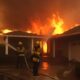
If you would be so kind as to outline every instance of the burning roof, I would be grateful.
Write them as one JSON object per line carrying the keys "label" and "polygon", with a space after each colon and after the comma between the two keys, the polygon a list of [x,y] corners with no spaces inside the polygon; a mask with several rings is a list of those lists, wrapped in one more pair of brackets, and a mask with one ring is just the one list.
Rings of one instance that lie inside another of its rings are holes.
{"label": "burning roof", "polygon": [[37,34],[34,34],[21,31],[12,31],[14,32],[10,32],[5,35],[20,35],[24,36],[28,35],[32,36]]}
{"label": "burning roof", "polygon": [[52,37],[54,38],[59,38],[71,36],[80,35],[80,26],[75,26],[75,27],[67,31],[62,34],[56,35]]}
{"label": "burning roof", "polygon": [[46,37],[46,36],[34,34],[21,31],[12,31],[14,32],[10,32],[4,35],[7,35],[5,36],[16,37],[25,37],[32,38],[45,39]]}

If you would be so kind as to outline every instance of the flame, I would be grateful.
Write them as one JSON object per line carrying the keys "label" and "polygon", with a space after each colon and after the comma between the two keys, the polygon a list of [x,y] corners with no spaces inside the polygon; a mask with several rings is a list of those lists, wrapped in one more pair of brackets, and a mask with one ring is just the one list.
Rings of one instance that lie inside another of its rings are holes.
{"label": "flame", "polygon": [[[49,17],[47,21],[46,20],[44,24],[39,20],[41,19],[37,19],[31,22],[32,27],[32,31],[31,29],[32,33],[35,33],[39,35],[49,35],[62,34],[64,32],[63,27],[63,23],[64,25],[63,19],[58,15],[52,15],[54,16],[50,19]],[[45,40],[42,45],[43,47],[43,52],[46,53],[47,53],[47,43]]]}
{"label": "flame", "polygon": [[2,33],[8,33],[13,31],[9,29],[4,29],[3,31],[2,29]]}
{"label": "flame", "polygon": [[32,33],[33,32],[29,30],[25,31],[28,33]]}
{"label": "flame", "polygon": [[46,53],[47,53],[47,42],[45,40],[43,43],[43,52]]}
{"label": "flame", "polygon": [[47,34],[51,35],[58,34],[62,34],[64,32],[63,27],[64,21],[63,20],[59,15],[53,14],[52,18],[50,19],[49,17],[46,22],[46,19],[44,24],[42,21],[41,23],[40,19],[35,19],[35,20],[31,22],[32,30],[31,29],[32,32],[37,34],[40,35],[40,34],[45,35],[49,35]]}
{"label": "flame", "polygon": [[51,31],[49,30],[52,30],[52,28],[49,23],[50,22],[47,22],[43,24],[40,20],[41,19],[37,19],[31,22],[32,28],[31,30],[32,32],[37,34],[38,35],[49,35],[47,34]]}
{"label": "flame", "polygon": [[41,28],[40,30],[41,25],[39,21],[37,20],[31,22],[32,26],[32,32],[37,34],[40,35],[41,33]]}
{"label": "flame", "polygon": [[62,19],[59,17],[61,16],[53,15],[53,19],[51,21],[51,26],[56,28],[55,29],[52,33],[53,34],[62,34],[64,31],[62,27],[64,23]]}
{"label": "flame", "polygon": [[[36,19],[33,21],[32,19],[31,24],[31,29],[30,29],[25,32],[30,33],[35,33],[39,35],[48,35],[61,34],[64,32],[63,27],[64,22],[62,18],[58,15],[53,15],[52,18],[48,18],[48,19],[43,22],[45,23],[41,22],[41,20],[40,19]],[[43,42],[42,48],[43,46],[43,52],[46,53],[47,53],[47,42],[45,42],[47,41]],[[13,31],[9,29],[8,29],[6,29],[1,32],[3,33],[8,33]]]}
{"label": "flame", "polygon": [[[54,14],[52,19],[50,19],[50,22],[49,27],[51,24],[52,28],[52,29],[49,34],[53,35],[54,34],[62,34],[64,31],[62,27],[64,23],[62,19],[61,20],[60,16],[55,15]],[[43,52],[46,53],[47,53],[47,42],[43,42]],[[45,29],[44,28],[44,30],[45,30]]]}

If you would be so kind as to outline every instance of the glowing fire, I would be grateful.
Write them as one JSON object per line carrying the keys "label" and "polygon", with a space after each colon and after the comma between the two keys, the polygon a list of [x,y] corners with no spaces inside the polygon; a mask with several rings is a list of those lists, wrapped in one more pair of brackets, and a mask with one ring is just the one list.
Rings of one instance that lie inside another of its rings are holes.
{"label": "glowing fire", "polygon": [[39,35],[41,34],[44,35],[49,35],[58,34],[62,34],[64,32],[63,28],[63,24],[64,24],[63,20],[60,16],[56,15],[53,15],[51,19],[49,17],[47,21],[44,22],[46,23],[43,23],[39,20],[41,19],[37,19],[33,21],[31,21],[32,29],[31,30],[34,34],[34,32]]}
{"label": "glowing fire", "polygon": [[47,53],[47,42],[45,40],[43,43],[43,52],[46,53]]}
{"label": "glowing fire", "polygon": [[[52,19],[48,18],[48,21],[47,19],[46,23],[43,24],[40,20],[41,19],[37,19],[31,22],[32,28],[31,32],[32,30],[32,32],[37,34],[40,35],[49,35],[62,34],[64,32],[63,27],[64,22],[63,21],[61,17],[57,15],[53,15]],[[43,42],[43,52],[46,53],[47,53],[47,42],[45,42],[47,41]]]}
{"label": "glowing fire", "polygon": [[41,19],[37,19],[31,22],[32,27],[31,31],[34,33],[38,34],[39,35],[48,35],[48,34],[52,29],[52,28],[49,23],[50,22],[46,22],[44,25],[40,20]]}
{"label": "glowing fire", "polygon": [[40,21],[39,20],[35,20],[31,22],[32,26],[32,32],[37,34],[38,35],[42,34],[42,30],[41,27],[42,25]]}
{"label": "glowing fire", "polygon": [[33,32],[29,30],[25,31],[28,33],[32,33]]}
{"label": "glowing fire", "polygon": [[64,23],[62,19],[61,20],[60,16],[53,15],[53,19],[51,21],[51,26],[56,28],[55,29],[52,33],[53,34],[62,34],[64,31],[62,27]]}
{"label": "glowing fire", "polygon": [[[63,20],[60,16],[56,15],[52,15],[54,16],[50,19],[49,17],[48,20],[43,23],[42,23],[40,19],[37,19],[33,21],[32,19],[31,23],[31,27],[32,25],[31,29],[30,29],[25,32],[30,33],[35,33],[39,35],[48,35],[61,34],[65,31],[63,29],[63,24],[64,24]],[[44,53],[47,53],[47,42],[45,42],[47,41],[43,42],[42,46],[43,48]],[[8,33],[13,31],[9,29],[8,29],[6,29],[1,32],[3,33]]]}
{"label": "glowing fire", "polygon": [[2,29],[2,33],[8,33],[13,31],[9,29],[4,29],[3,31]]}
{"label": "glowing fire", "polygon": [[[50,25],[53,27],[50,33],[51,35],[54,34],[62,34],[64,31],[62,27],[64,23],[62,19],[58,16],[57,15],[53,15],[53,17],[50,21]],[[43,49],[44,53],[47,53],[47,42],[44,42],[43,45]]]}

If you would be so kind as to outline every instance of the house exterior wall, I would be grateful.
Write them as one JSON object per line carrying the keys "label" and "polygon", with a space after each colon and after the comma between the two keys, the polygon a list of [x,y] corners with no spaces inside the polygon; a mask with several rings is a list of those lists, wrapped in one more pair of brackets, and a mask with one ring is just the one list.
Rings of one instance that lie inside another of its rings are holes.
{"label": "house exterior wall", "polygon": [[61,39],[57,39],[55,42],[55,51],[56,55],[54,56],[58,56],[57,55],[62,57],[63,58],[68,58],[68,41],[66,40]]}
{"label": "house exterior wall", "polygon": [[71,60],[79,61],[80,63],[80,40],[75,40],[77,41],[72,41],[71,44]]}
{"label": "house exterior wall", "polygon": [[51,39],[50,42],[50,46],[48,46],[50,50],[49,56],[53,57],[54,58],[55,58],[60,55],[61,55],[66,58],[68,58],[68,41],[67,40],[59,39]]}
{"label": "house exterior wall", "polygon": [[[67,60],[72,60],[79,61],[80,63],[80,38],[78,34],[77,36],[73,36],[60,38],[55,39],[55,57],[60,56],[58,57],[69,59]],[[53,40],[53,42],[54,42],[54,41]]]}

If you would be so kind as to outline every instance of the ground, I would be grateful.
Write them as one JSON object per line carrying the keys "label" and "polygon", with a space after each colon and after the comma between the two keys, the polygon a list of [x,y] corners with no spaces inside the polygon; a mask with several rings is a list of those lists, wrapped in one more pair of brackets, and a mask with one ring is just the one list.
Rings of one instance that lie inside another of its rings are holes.
{"label": "ground", "polygon": [[12,65],[8,64],[0,65],[0,80],[4,80],[5,77],[5,80],[79,80],[75,75],[74,70],[74,66],[75,68],[74,63],[69,63],[71,62],[65,63],[61,63],[52,58],[46,57],[47,58],[43,58],[40,65],[39,72],[39,76],[34,76],[32,75],[32,71],[31,66],[29,70],[27,67],[23,66],[22,68],[18,68],[17,70],[16,65],[13,65],[11,64]]}

